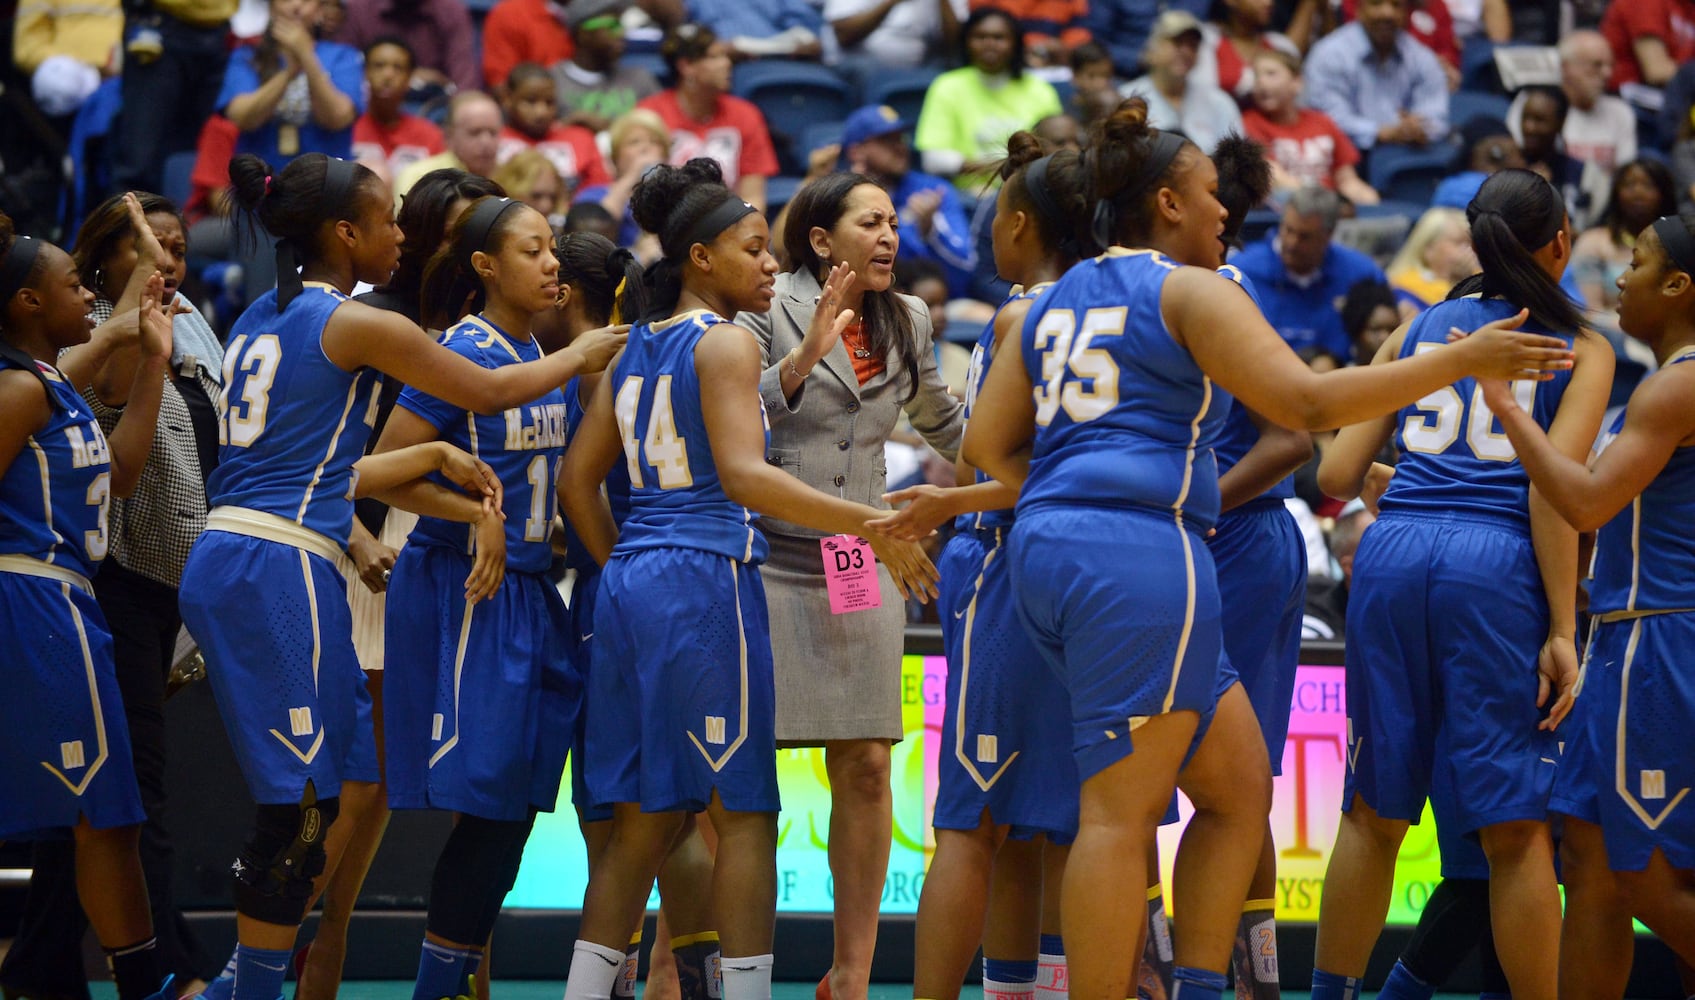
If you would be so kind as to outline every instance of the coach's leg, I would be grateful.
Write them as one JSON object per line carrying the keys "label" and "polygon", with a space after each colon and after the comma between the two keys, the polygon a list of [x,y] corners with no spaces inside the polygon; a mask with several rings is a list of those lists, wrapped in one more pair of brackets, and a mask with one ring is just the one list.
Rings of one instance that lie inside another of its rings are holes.
{"label": "coach's leg", "polygon": [[1185,829],[1174,863],[1173,891],[1175,912],[1181,915],[1182,930],[1175,938],[1175,977],[1181,979],[1187,968],[1225,975],[1249,887],[1260,859],[1271,803],[1271,778],[1265,744],[1256,717],[1241,685],[1235,683],[1219,698],[1212,723],[1190,761],[1178,776],[1178,783],[1197,810]]}
{"label": "coach's leg", "polygon": [[1554,1000],[1557,994],[1558,963],[1549,961],[1549,944],[1560,939],[1561,908],[1554,868],[1554,847],[1547,823],[1539,821],[1520,821],[1495,824],[1478,831],[1490,868],[1490,913],[1497,954],[1517,1000]]}
{"label": "coach's leg", "polygon": [[831,812],[828,836],[828,860],[834,887],[834,957],[828,976],[829,994],[836,1000],[864,1000],[868,990],[871,963],[874,956],[881,902],[892,842],[892,794],[890,784],[890,746],[887,740],[859,739],[826,742],[825,748],[826,769],[831,788]]}
{"label": "coach's leg", "polygon": [[1130,975],[1129,948],[1144,929],[1145,901],[1141,893],[1124,888],[1146,885],[1146,854],[1169,803],[1179,767],[1199,722],[1195,712],[1183,711],[1152,717],[1133,731],[1134,751],[1082,781],[1079,828],[1064,874],[1062,912],[1069,969],[1070,995],[1078,1000],[1121,1000],[1128,995]]}
{"label": "coach's leg", "polygon": [[[936,848],[921,891],[916,920],[913,997],[934,1000],[956,1000],[980,942],[984,941],[984,929],[997,848],[1005,836],[985,810],[974,830],[935,829]],[[985,944],[985,957],[991,953]]]}

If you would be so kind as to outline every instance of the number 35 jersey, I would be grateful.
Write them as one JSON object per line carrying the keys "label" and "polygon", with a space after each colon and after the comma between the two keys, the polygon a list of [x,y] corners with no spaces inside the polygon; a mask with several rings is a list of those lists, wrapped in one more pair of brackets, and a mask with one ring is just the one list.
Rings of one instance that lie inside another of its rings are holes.
{"label": "number 35 jersey", "polygon": [[[1400,453],[1395,475],[1379,506],[1385,513],[1400,511],[1444,513],[1465,510],[1517,520],[1528,530],[1528,480],[1512,446],[1472,377],[1466,377],[1425,397],[1396,413],[1395,442]],[[1414,320],[1406,334],[1399,357],[1445,348],[1451,327],[1470,332],[1488,323],[1516,315],[1519,307],[1501,299],[1468,297],[1437,304]],[[1516,400],[1545,431],[1552,424],[1571,374],[1564,370],[1545,382],[1523,380],[1512,383]],[[1531,321],[1523,326],[1524,331],[1560,337],[1569,345],[1572,339]]]}
{"label": "number 35 jersey", "polygon": [[[769,549],[764,536],[753,527],[757,514],[728,498],[719,480],[702,410],[702,387],[695,365],[695,348],[710,328],[727,320],[707,311],[691,311],[655,324],[636,324],[612,376],[616,416],[630,482],[630,508],[614,553],[636,549],[671,547],[700,549],[746,563],[763,563]],[[745,405],[764,422],[763,404],[752,385],[746,388]],[[712,392],[736,391],[734,387],[712,386]]]}
{"label": "number 35 jersey", "polygon": [[[52,366],[38,365],[49,386],[51,414],[45,427],[28,438],[24,447],[0,475],[0,554],[26,556],[62,567],[84,577],[92,577],[107,548],[106,532],[110,487],[110,455],[106,439],[87,404]],[[8,360],[0,359],[0,370],[22,367]]]}
{"label": "number 35 jersey", "polygon": [[1213,446],[1228,407],[1228,397],[1217,389],[1165,326],[1160,304],[1163,284],[1179,265],[1153,251],[1114,248],[1101,256],[1078,264],[1050,287],[1028,312],[1020,343],[1036,402],[1036,428],[1029,474],[1018,501],[1018,516],[1045,503],[1174,511],[1187,526],[1204,531],[1216,521],[1220,506]]}
{"label": "number 35 jersey", "polygon": [[[551,559],[550,533],[557,507],[556,487],[566,440],[566,397],[557,387],[531,403],[490,416],[472,413],[409,386],[401,392],[398,404],[437,430],[440,439],[489,463],[503,487],[507,566],[516,572],[546,572]],[[452,327],[443,337],[444,347],[487,369],[537,360],[543,355],[534,340],[514,340],[480,316],[471,317]],[[468,555],[473,554],[474,527],[464,523],[423,516],[409,538],[411,543],[444,547]],[[434,474],[429,478],[456,493],[461,488]]]}
{"label": "number 35 jersey", "polygon": [[226,350],[220,399],[220,462],[208,482],[208,500],[212,506],[237,506],[288,519],[345,547],[352,529],[353,464],[362,457],[374,422],[381,376],[371,368],[348,374],[325,355],[321,338],[331,315],[347,298],[327,283],[305,282],[304,290],[279,313],[275,289],[262,295],[235,321]]}

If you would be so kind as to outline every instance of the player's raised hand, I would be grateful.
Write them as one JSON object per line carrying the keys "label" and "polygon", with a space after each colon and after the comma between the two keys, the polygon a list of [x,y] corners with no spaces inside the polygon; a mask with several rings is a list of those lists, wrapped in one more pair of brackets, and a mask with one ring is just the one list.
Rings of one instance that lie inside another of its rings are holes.
{"label": "player's raised hand", "polygon": [[948,495],[944,488],[926,483],[884,494],[883,499],[889,503],[906,505],[883,516],[866,522],[865,529],[899,541],[916,542],[934,533],[937,527],[955,515],[947,500]]}
{"label": "player's raised hand", "polygon": [[485,515],[474,524],[475,540],[472,569],[465,582],[465,596],[467,603],[472,604],[491,598],[497,593],[503,581],[506,565],[506,538],[503,518]]}
{"label": "player's raised hand", "polygon": [[865,540],[871,545],[877,560],[887,567],[903,598],[916,598],[923,604],[938,594],[939,574],[928,556],[917,542],[901,541],[872,532]]}
{"label": "player's raised hand", "polygon": [[1538,686],[1537,707],[1544,707],[1551,693],[1556,695],[1553,705],[1548,710],[1547,717],[1538,725],[1542,730],[1553,731],[1569,714],[1575,701],[1575,690],[1579,675],[1578,657],[1572,637],[1550,635],[1539,652],[1537,668],[1538,672]]}
{"label": "player's raised hand", "polygon": [[575,338],[568,349],[578,351],[581,357],[581,365],[578,370],[578,374],[603,371],[627,342],[630,324],[620,324],[590,331]]}
{"label": "player's raised hand", "polygon": [[173,318],[179,311],[176,306],[168,307],[163,306],[164,280],[161,272],[153,271],[143,289],[138,315],[139,342],[143,357],[168,361],[173,350]]}
{"label": "player's raised hand", "polygon": [[1449,341],[1455,349],[1465,351],[1468,372],[1479,379],[1531,379],[1545,382],[1559,372],[1573,368],[1575,353],[1561,338],[1523,332],[1518,329],[1529,319],[1529,310],[1521,309],[1517,314],[1485,325],[1468,334],[1457,329],[1450,329]]}

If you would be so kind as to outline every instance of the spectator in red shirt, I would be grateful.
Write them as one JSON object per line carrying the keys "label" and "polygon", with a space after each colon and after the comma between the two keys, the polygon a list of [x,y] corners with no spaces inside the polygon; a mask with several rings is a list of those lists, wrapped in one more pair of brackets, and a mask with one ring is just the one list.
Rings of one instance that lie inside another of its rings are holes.
{"label": "spectator in red shirt", "polygon": [[1362,157],[1353,143],[1328,114],[1299,105],[1303,84],[1300,61],[1288,52],[1267,49],[1253,59],[1254,80],[1254,105],[1242,113],[1245,134],[1265,147],[1272,169],[1274,190],[1287,193],[1308,185],[1316,185],[1336,191],[1356,204],[1378,204],[1381,196],[1359,176],[1356,167]]}
{"label": "spectator in red shirt", "polygon": [[471,16],[463,0],[346,0],[345,17],[332,39],[364,50],[381,38],[397,37],[404,40],[413,54],[414,70],[421,84],[443,86],[450,84],[459,89],[477,89],[482,85],[481,74],[475,55]]}
{"label": "spectator in red shirt", "polygon": [[381,165],[381,174],[392,181],[405,167],[443,151],[445,147],[441,131],[435,124],[421,117],[406,113],[403,108],[414,66],[413,51],[399,36],[389,36],[372,41],[364,50],[365,76],[368,94],[366,111],[353,123],[353,152],[355,158],[372,166]]}
{"label": "spectator in red shirt", "polygon": [[766,180],[778,173],[778,163],[764,117],[752,103],[730,95],[732,65],[729,45],[700,25],[686,24],[669,33],[661,49],[677,85],[640,101],[637,106],[655,111],[671,132],[671,164],[680,165],[695,157],[708,157],[720,163],[726,185],[763,213],[766,203]]}
{"label": "spectator in red shirt", "polygon": [[504,88],[511,70],[521,62],[530,62],[549,67],[572,56],[575,50],[574,42],[568,29],[563,5],[552,0],[501,0],[489,11],[483,27],[483,74],[488,88],[497,91]]}
{"label": "spectator in red shirt", "polygon": [[564,124],[558,120],[557,93],[553,76],[545,68],[533,63],[520,63],[509,73],[504,102],[506,125],[501,134],[496,157],[497,163],[503,164],[523,150],[533,148],[548,158],[567,187],[567,197],[580,186],[604,184],[610,179],[592,132],[582,126]]}
{"label": "spectator in red shirt", "polygon": [[1664,87],[1682,64],[1695,59],[1695,0],[1613,0],[1601,20],[1600,29],[1613,51],[1616,62],[1609,86],[1615,90],[1627,83],[1639,83],[1654,87]]}

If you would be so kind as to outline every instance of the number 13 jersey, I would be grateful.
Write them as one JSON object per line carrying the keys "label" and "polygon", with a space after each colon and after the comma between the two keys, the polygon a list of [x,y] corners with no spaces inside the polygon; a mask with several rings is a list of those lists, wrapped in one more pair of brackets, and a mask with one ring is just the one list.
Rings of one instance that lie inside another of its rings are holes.
{"label": "number 13 jersey", "polygon": [[381,375],[371,368],[349,374],[325,355],[321,337],[333,311],[348,299],[329,284],[307,281],[302,292],[281,312],[276,307],[276,290],[268,291],[243,312],[232,329],[225,356],[220,411],[220,463],[208,481],[208,500],[212,506],[236,506],[286,518],[345,547],[352,529],[353,464],[363,455],[374,422]]}
{"label": "number 13 jersey", "polygon": [[[1510,443],[1473,378],[1465,377],[1396,412],[1395,442],[1401,455],[1393,479],[1380,504],[1381,510],[1438,513],[1469,511],[1517,520],[1528,530],[1528,479]],[[1450,328],[1471,332],[1486,324],[1516,315],[1520,307],[1501,299],[1468,297],[1437,304],[1414,320],[1405,336],[1399,356],[1404,358],[1445,347]],[[1569,369],[1544,382],[1524,380],[1512,383],[1516,400],[1545,431],[1551,425],[1571,376]],[[1569,347],[1573,339],[1529,320],[1522,328],[1528,332],[1560,337]]]}
{"label": "number 13 jersey", "polygon": [[[719,554],[744,563],[763,563],[769,549],[764,536],[753,527],[757,514],[727,497],[718,477],[702,410],[702,393],[733,391],[729,386],[702,386],[695,365],[695,348],[708,330],[726,319],[699,309],[652,324],[636,324],[612,376],[616,417],[630,482],[630,510],[620,529],[617,551],[662,547],[694,548]],[[750,386],[744,404],[764,419],[763,402]]]}
{"label": "number 13 jersey", "polygon": [[1161,310],[1162,283],[1180,266],[1154,251],[1113,248],[1100,257],[1079,263],[1048,289],[1027,314],[1020,341],[1036,404],[1036,427],[1031,464],[1017,507],[1019,514],[1046,503],[1175,511],[1188,527],[1204,530],[1216,521],[1220,507],[1213,447],[1229,403],[1166,327]]}

